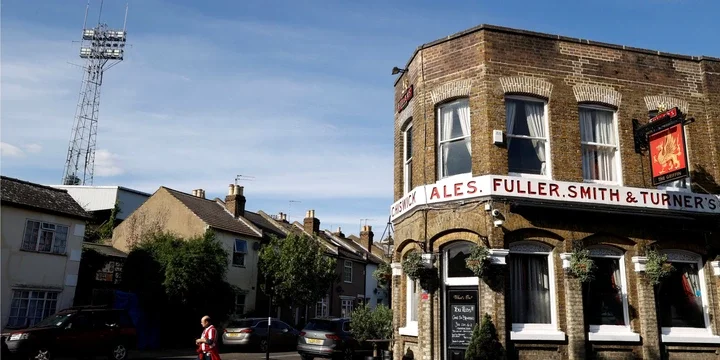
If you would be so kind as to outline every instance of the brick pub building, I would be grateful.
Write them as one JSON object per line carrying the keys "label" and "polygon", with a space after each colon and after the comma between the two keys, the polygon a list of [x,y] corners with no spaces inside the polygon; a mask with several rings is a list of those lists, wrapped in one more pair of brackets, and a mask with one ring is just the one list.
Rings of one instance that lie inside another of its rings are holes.
{"label": "brick pub building", "polygon": [[[393,261],[394,359],[462,359],[469,333],[453,320],[458,304],[469,305],[471,323],[489,313],[498,331],[499,339],[511,358],[570,359],[720,359],[720,196],[720,59],[677,55],[519,30],[483,25],[419,47],[395,83],[395,122],[394,203],[390,210],[395,232]],[[422,253],[427,265],[438,269],[438,288],[428,292],[403,273],[402,262],[412,250]],[[490,248],[491,277],[481,280],[466,269],[464,261],[473,243]],[[596,267],[595,279],[585,283],[568,273],[571,254],[578,246],[589,251]],[[668,257],[675,270],[654,286],[645,271],[648,247]]]}

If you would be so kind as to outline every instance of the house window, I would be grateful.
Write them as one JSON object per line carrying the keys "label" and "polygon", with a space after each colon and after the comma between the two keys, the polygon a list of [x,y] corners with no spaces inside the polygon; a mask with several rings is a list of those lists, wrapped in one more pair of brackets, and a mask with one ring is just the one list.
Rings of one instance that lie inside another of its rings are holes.
{"label": "house window", "polygon": [[403,169],[404,179],[404,193],[408,193],[412,188],[412,159],[413,155],[412,150],[412,124],[410,123],[406,128],[404,132],[404,165]]}
{"label": "house window", "polygon": [[323,317],[328,316],[328,297],[326,296],[316,303],[316,317]]}
{"label": "house window", "polygon": [[351,314],[353,310],[353,299],[342,299],[341,302],[341,317],[350,317]]}
{"label": "house window", "polygon": [[458,241],[443,249],[444,253],[444,281],[446,285],[454,286],[469,285],[478,285],[478,278],[474,275],[472,271],[468,269],[465,262],[470,253],[470,247],[472,243],[468,241]]}
{"label": "house window", "polygon": [[25,231],[21,248],[24,250],[41,252],[59,254],[65,254],[66,245],[68,233],[68,228],[67,226],[31,220],[27,220]]}
{"label": "house window", "polygon": [[629,323],[627,296],[627,282],[625,274],[624,257],[622,251],[613,248],[602,246],[596,246],[588,249],[596,267],[593,280],[588,283],[583,284],[583,298],[585,321],[588,325],[590,341],[639,341],[639,335],[632,333]]}
{"label": "house window", "polygon": [[236,315],[240,315],[245,314],[246,294],[244,293],[237,293],[235,296],[235,301],[234,312]]}
{"label": "house window", "polygon": [[441,105],[438,109],[438,174],[441,179],[450,176],[461,174],[470,173],[471,169],[470,116],[470,112],[468,99],[462,99]]}
{"label": "house window", "polygon": [[506,98],[506,130],[508,157],[508,172],[513,175],[532,175],[549,176],[550,169],[547,165],[550,155],[548,139],[546,106],[544,101],[533,98],[512,96]]}
{"label": "house window", "polygon": [[120,284],[123,265],[122,262],[114,261],[107,261],[103,267],[97,271],[95,278],[96,281],[109,282],[116,284]]}
{"label": "house window", "polygon": [[406,317],[405,326],[400,328],[399,329],[400,334],[410,336],[418,336],[418,311],[420,291],[419,281],[414,281],[409,277],[407,275],[405,280],[406,286]]}
{"label": "house window", "polygon": [[675,250],[666,252],[669,261],[675,269],[669,276],[661,281],[658,291],[658,313],[662,331],[662,341],[670,343],[675,342],[705,342],[720,343],[720,336],[713,336],[709,321],[707,290],[705,283],[702,259],[699,255],[684,251]]}
{"label": "house window", "polygon": [[247,241],[245,240],[235,239],[233,257],[232,264],[236,266],[245,267],[245,259],[247,252]]}
{"label": "house window", "polygon": [[343,279],[345,283],[351,283],[353,278],[353,274],[352,273],[353,269],[351,261],[345,260],[347,261],[344,261],[343,275]]}
{"label": "house window", "polygon": [[565,334],[557,330],[557,321],[555,291],[552,252],[552,248],[539,242],[529,241],[521,241],[511,245],[508,260],[510,275],[510,302],[512,327],[511,340],[565,340]]}
{"label": "house window", "polygon": [[581,139],[583,176],[586,181],[616,183],[621,183],[620,160],[615,112],[603,107],[586,105],[579,108]]}
{"label": "house window", "polygon": [[10,308],[9,318],[7,328],[22,328],[30,326],[55,313],[56,309],[59,292],[26,290],[13,290],[13,296]]}

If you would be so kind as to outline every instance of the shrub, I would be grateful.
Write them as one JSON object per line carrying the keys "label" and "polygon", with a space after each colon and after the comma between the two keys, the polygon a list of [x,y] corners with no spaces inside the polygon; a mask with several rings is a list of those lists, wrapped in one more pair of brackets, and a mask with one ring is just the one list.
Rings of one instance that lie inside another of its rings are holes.
{"label": "shrub", "polygon": [[465,360],[490,360],[505,359],[505,351],[498,339],[496,329],[489,315],[485,313],[480,325],[475,325],[472,336],[465,355]]}
{"label": "shrub", "polygon": [[375,309],[371,309],[367,304],[357,308],[352,312],[350,317],[351,321],[351,327],[355,338],[360,342],[372,339],[390,339],[393,333],[392,320],[392,310],[384,305],[378,305]]}

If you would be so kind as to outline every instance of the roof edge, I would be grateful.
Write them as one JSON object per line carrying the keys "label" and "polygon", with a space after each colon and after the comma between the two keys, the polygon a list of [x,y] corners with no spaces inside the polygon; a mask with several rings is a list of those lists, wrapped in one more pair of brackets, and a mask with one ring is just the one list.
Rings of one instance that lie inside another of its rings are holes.
{"label": "roof edge", "polygon": [[[707,61],[720,62],[720,57],[715,57],[703,55],[699,56],[695,56],[672,53],[655,50],[601,42],[592,40],[559,35],[526,30],[487,24],[482,24],[418,46],[415,50],[405,65],[406,70],[420,51],[427,48],[452,40],[480,31],[486,30],[491,31],[536,37],[545,39],[556,40],[591,45],[652,55],[699,62],[700,61]],[[406,75],[404,74],[395,79],[394,86]]]}

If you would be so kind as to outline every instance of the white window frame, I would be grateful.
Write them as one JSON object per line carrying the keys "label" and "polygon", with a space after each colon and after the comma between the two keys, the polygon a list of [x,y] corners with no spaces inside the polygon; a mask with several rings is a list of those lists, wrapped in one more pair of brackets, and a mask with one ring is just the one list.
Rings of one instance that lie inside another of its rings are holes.
{"label": "white window frame", "polygon": [[[248,246],[249,242],[247,240],[241,239],[234,239],[233,246],[233,252],[232,265],[236,267],[245,267],[246,265],[246,259]],[[244,243],[245,245],[245,251],[238,251],[237,246],[237,242],[240,241]],[[237,254],[242,254],[242,264],[236,264],[235,259],[235,255]]]}
{"label": "white window frame", "polygon": [[353,279],[353,265],[352,261],[346,260],[345,259],[343,266],[343,281],[346,283],[352,283]]}
{"label": "white window frame", "polygon": [[[38,301],[39,306],[43,309],[45,309],[45,305],[48,301],[55,302],[55,306],[47,313],[43,310],[43,314],[42,318],[36,321],[41,321],[45,318],[56,313],[58,309],[58,304],[60,300],[61,291],[57,291],[41,289],[20,289],[14,288],[12,291],[12,295],[10,307],[10,311],[8,314],[8,319],[7,328],[23,328],[34,324],[28,316],[30,299],[34,299]],[[25,312],[23,316],[11,316],[13,307],[12,305],[16,300],[20,301],[24,299],[26,302]],[[12,319],[25,319],[25,324],[18,327],[14,325],[10,326]],[[29,297],[34,292],[43,294],[41,301],[39,297]],[[56,299],[48,299],[49,294],[56,294]],[[24,291],[28,293],[28,297],[20,297]]]}
{"label": "white window frame", "polygon": [[408,157],[408,136],[410,136],[410,141],[412,142],[412,132],[413,125],[411,121],[405,128],[403,132],[403,175],[404,183],[403,181],[404,194],[406,194],[412,190],[411,187],[412,166],[413,156],[412,151],[411,151],[409,160]]}
{"label": "white window frame", "polygon": [[720,336],[712,334],[712,328],[709,316],[709,304],[703,260],[701,256],[695,253],[683,250],[664,250],[661,252],[668,256],[668,262],[697,264],[698,270],[698,276],[700,284],[701,297],[704,319],[706,328],[678,327],[661,327],[661,341],[664,343],[707,343],[720,344]]}
{"label": "white window frame", "polygon": [[[406,275],[405,277],[406,287],[406,299],[405,304],[406,309],[405,326],[398,329],[401,335],[418,337],[418,323],[417,319],[413,321],[411,318],[413,302],[412,299],[414,297],[419,297],[419,294],[415,294],[414,290],[418,288],[419,285],[417,281],[413,281],[410,277]],[[419,307],[420,303],[419,298],[415,305]],[[417,309],[417,314],[419,317],[419,309]]]}
{"label": "white window frame", "polygon": [[[23,230],[23,235],[20,246],[23,251],[31,251],[40,253],[64,255],[67,251],[67,247],[70,235],[69,226],[32,219],[26,219],[25,226]],[[34,240],[34,249],[25,249],[24,247],[27,234],[27,228],[29,223],[38,223],[38,235]],[[56,234],[59,228],[66,228],[66,235],[65,244],[61,251],[55,252],[55,248]],[[44,232],[48,232],[52,233],[52,238],[50,246],[50,251],[43,251],[39,249],[40,240]]]}
{"label": "white window frame", "polygon": [[[582,109],[611,112],[613,115],[614,130],[616,139],[615,138],[616,145],[614,146],[593,142],[581,141],[581,159],[584,153],[582,148],[585,146],[592,146],[606,148],[615,148],[614,168],[617,172],[617,181],[611,181],[588,179],[583,178],[584,182],[589,183],[611,185],[623,186],[622,155],[620,149],[620,142],[619,127],[618,114],[617,110],[607,106],[592,104],[578,104],[578,110]],[[578,113],[578,127],[582,126]]]}
{"label": "white window frame", "polygon": [[444,264],[442,273],[443,277],[443,284],[446,286],[479,286],[479,277],[449,277],[448,270],[449,258],[449,254],[450,250],[457,248],[474,244],[473,242],[464,240],[460,240],[452,243],[443,248],[443,264]]}
{"label": "white window frame", "polygon": [[[436,111],[437,141],[436,149],[437,175],[438,180],[460,177],[472,177],[472,143],[471,132],[466,136],[453,138],[445,140],[441,140],[440,132],[442,127],[442,108],[461,102],[466,102],[469,109],[470,108],[469,97],[463,97],[442,104],[438,106]],[[471,162],[470,171],[466,173],[456,174],[455,175],[443,176],[443,168],[442,153],[441,149],[443,144],[455,142],[464,140],[465,139],[469,139],[470,143],[470,154]],[[472,129],[472,114],[470,114],[470,124]]]}
{"label": "white window frame", "polygon": [[506,129],[506,138],[513,138],[531,140],[545,140],[546,171],[546,175],[538,174],[533,174],[514,172],[509,172],[509,158],[508,161],[508,175],[512,176],[545,179],[552,179],[552,161],[551,146],[550,142],[551,140],[549,124],[549,113],[547,101],[540,98],[528,96],[516,95],[506,95],[505,99],[530,102],[543,103],[543,113],[546,138],[528,136],[526,135],[514,135],[511,133],[512,129]]}
{"label": "white window frame", "polygon": [[588,324],[588,340],[593,341],[625,341],[636,342],[640,341],[640,336],[632,331],[630,323],[628,297],[628,286],[625,263],[625,257],[623,251],[610,246],[600,245],[595,245],[588,248],[590,252],[590,258],[600,258],[613,259],[619,261],[619,270],[621,274],[621,296],[623,305],[624,319],[625,325],[598,325]]}
{"label": "white window frame", "polygon": [[[354,298],[350,297],[341,297],[341,317],[350,317],[353,310],[353,306]],[[344,316],[343,312],[345,312]]]}
{"label": "white window frame", "polygon": [[[509,247],[509,257],[514,254],[543,255],[547,256],[548,260],[548,268],[551,314],[551,324],[516,323],[512,323],[510,340],[532,340],[555,341],[565,341],[566,336],[564,332],[558,330],[558,306],[556,293],[554,257],[554,252],[552,247],[537,241],[528,240],[512,243]],[[512,271],[511,267],[508,271]]]}
{"label": "white window frame", "polygon": [[[315,316],[318,317],[324,317],[328,316],[328,306],[329,304],[328,297],[327,295],[321,299],[316,303]],[[317,311],[320,310],[319,312]]]}

